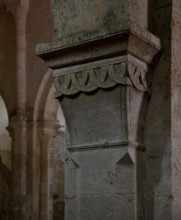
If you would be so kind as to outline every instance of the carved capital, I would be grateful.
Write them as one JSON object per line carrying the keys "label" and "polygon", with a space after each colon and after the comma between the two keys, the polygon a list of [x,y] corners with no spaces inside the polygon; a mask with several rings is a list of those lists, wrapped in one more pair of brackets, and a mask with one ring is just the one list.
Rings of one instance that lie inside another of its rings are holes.
{"label": "carved capital", "polygon": [[148,91],[148,84],[146,81],[146,75],[151,67],[154,63],[154,59],[160,50],[160,41],[150,33],[137,26],[133,26],[128,30],[110,35],[100,39],[92,39],[88,41],[66,45],[65,41],[57,42],[53,42],[49,44],[44,44],[37,47],[37,54],[45,60],[50,68],[54,69],[54,78],[56,90],[56,97],[63,95],[72,95],[81,92],[90,92],[100,88],[106,89],[113,87],[118,84],[122,85],[133,86],[138,90],[142,92]]}

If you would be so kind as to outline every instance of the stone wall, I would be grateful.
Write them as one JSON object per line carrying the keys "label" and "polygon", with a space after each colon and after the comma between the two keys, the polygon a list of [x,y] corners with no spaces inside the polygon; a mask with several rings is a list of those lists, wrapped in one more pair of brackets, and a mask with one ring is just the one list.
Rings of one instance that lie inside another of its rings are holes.
{"label": "stone wall", "polygon": [[181,142],[181,134],[180,130],[181,118],[181,76],[180,77],[181,69],[181,32],[181,2],[178,0],[174,0],[172,8],[172,20],[171,24],[172,30],[171,34],[172,40],[172,57],[171,62],[172,64],[171,69],[172,73],[171,78],[171,98],[172,96],[171,103],[171,135],[172,149],[171,147],[172,155],[172,161],[171,165],[172,171],[172,199],[173,203],[172,206],[173,210],[172,219],[180,219],[181,215],[181,173],[181,150],[180,146]]}
{"label": "stone wall", "polygon": [[151,95],[147,113],[145,128],[146,159],[146,183],[147,183],[145,191],[146,199],[146,219],[150,220],[153,219],[172,219],[172,193],[171,166],[172,157],[171,156],[172,147],[171,138],[171,74],[171,24],[171,16],[172,5],[167,1],[150,1],[150,27],[149,25],[150,31],[161,39],[162,48],[161,55],[153,72],[153,79],[151,87]]}

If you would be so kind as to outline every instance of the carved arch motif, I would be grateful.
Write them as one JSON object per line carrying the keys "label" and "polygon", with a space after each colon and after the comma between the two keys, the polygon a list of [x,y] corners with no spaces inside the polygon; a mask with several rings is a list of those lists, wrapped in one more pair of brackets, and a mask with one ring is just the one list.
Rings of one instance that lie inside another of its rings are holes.
{"label": "carved arch motif", "polygon": [[148,91],[147,83],[145,78],[146,76],[146,70],[141,68],[132,62],[132,60],[128,61],[126,56],[119,57],[95,62],[91,64],[87,64],[56,70],[54,74],[55,76],[54,80],[56,89],[56,96],[67,95],[71,95],[75,94],[79,92],[89,92],[94,91],[99,88],[105,89],[113,87],[118,84],[131,86],[132,85],[138,90],[142,92]]}

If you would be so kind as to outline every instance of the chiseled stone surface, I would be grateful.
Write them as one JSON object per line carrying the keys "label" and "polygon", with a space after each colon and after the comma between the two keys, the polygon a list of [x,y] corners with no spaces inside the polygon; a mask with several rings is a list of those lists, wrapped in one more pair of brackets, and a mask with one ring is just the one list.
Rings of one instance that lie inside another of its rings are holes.
{"label": "chiseled stone surface", "polygon": [[65,38],[69,38],[69,43],[74,42],[78,37],[78,41],[82,40],[86,40],[92,38],[99,37],[117,32],[117,31],[124,30],[129,28],[131,22],[137,23],[141,26],[146,27],[147,25],[147,1],[139,0],[121,0],[113,0],[111,1],[107,0],[103,0],[95,1],[97,0],[87,1],[76,0],[68,1],[59,1],[53,0],[52,3],[53,18],[54,24],[54,37],[57,41],[57,39]]}
{"label": "chiseled stone surface", "polygon": [[53,153],[52,157],[53,163],[52,161],[53,173],[53,184],[52,188],[53,198],[53,220],[64,220],[64,161],[65,141],[65,131],[58,131],[54,140],[53,145]]}
{"label": "chiseled stone surface", "polygon": [[[95,1],[75,2],[63,2],[52,1],[54,21],[55,35],[56,42],[49,43],[38,46],[37,54],[45,60],[54,71],[54,79],[56,90],[55,96],[59,99],[64,114],[68,132],[66,144],[65,165],[65,216],[66,220],[120,219],[144,219],[144,156],[144,122],[148,103],[149,85],[147,78],[150,66],[160,49],[160,41],[139,24],[141,9],[138,4],[127,7],[134,2],[124,1],[117,1],[109,2],[105,0],[100,2]],[[139,19],[137,23],[132,24],[132,15]],[[110,6],[114,15],[111,20],[109,16]],[[97,11],[99,3],[102,6],[98,15]],[[83,11],[85,6],[88,12]],[[90,31],[85,33],[87,27]],[[109,22],[104,22],[107,17]]]}
{"label": "chiseled stone surface", "polygon": [[154,76],[152,84],[152,93],[147,114],[145,129],[145,143],[147,148],[146,167],[146,219],[150,220],[155,219],[167,219],[165,220],[175,219],[174,214],[173,203],[174,199],[172,193],[172,160],[175,160],[172,157],[172,148],[173,144],[171,135],[173,131],[171,119],[175,114],[172,110],[171,101],[173,97],[171,94],[171,90],[172,64],[171,58],[173,49],[172,45],[171,28],[172,6],[170,1],[164,0],[166,1],[153,1],[152,8],[150,7],[152,24],[150,28],[152,32],[160,38],[162,43],[162,52],[159,60],[153,73]]}
{"label": "chiseled stone surface", "polygon": [[[118,86],[117,88],[110,91],[99,91],[92,95],[80,94],[79,97],[72,99],[65,97],[62,102],[62,107],[65,113],[65,118],[72,118],[72,120],[67,121],[69,136],[69,142],[67,148],[71,147],[71,152],[67,151],[65,163],[65,219],[72,220],[76,218],[79,219],[119,219],[121,215],[123,219],[134,218],[134,213],[136,198],[135,192],[134,173],[135,164],[133,162],[128,152],[128,145],[125,140],[125,134],[124,121],[125,117],[124,106],[120,101],[122,96],[122,89]],[[89,112],[89,110],[94,106],[94,110]],[[109,108],[105,108],[105,104],[111,107]],[[70,104],[73,108],[69,108]],[[119,127],[123,125],[123,129]],[[109,115],[111,111],[113,114]],[[104,129],[100,126],[103,125]]]}
{"label": "chiseled stone surface", "polygon": [[[7,171],[4,180],[4,162],[10,155],[1,154],[2,158],[0,178],[0,209],[4,211],[0,218],[4,220],[8,216],[14,220],[63,219],[63,172],[64,167],[58,157],[63,155],[59,147],[61,141],[57,137],[53,160],[51,162],[52,140],[57,132],[45,129],[47,121],[54,127],[56,119],[58,101],[50,102],[49,92],[52,84],[51,71],[47,71],[47,65],[35,55],[35,47],[38,43],[51,41],[53,32],[54,41],[38,47],[38,55],[43,58],[54,71],[54,78],[56,89],[56,95],[64,109],[69,132],[67,139],[65,163],[65,182],[66,220],[109,219],[166,220],[180,220],[181,216],[180,135],[180,85],[180,50],[180,19],[181,4],[180,0],[73,0],[0,0],[0,94],[5,102],[11,126],[9,126],[13,147],[13,188],[7,187]],[[22,26],[20,17],[12,16],[11,6],[29,2],[29,8],[26,21]],[[160,38],[162,46],[161,58],[149,55],[157,54],[159,42],[155,35]],[[20,102],[23,106],[23,115],[16,115]],[[10,3],[7,11],[5,3]],[[12,203],[11,212],[8,200]],[[54,24],[52,29],[51,16]]]}

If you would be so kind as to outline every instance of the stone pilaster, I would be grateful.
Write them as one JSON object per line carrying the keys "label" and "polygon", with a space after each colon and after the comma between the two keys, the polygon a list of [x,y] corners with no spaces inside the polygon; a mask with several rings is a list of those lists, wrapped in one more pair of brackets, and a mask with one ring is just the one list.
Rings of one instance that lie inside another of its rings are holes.
{"label": "stone pilaster", "polygon": [[15,116],[11,118],[9,129],[12,140],[12,179],[11,183],[12,189],[11,212],[12,218],[14,220],[22,220],[26,219],[26,149],[26,118],[22,116]]}
{"label": "stone pilaster", "polygon": [[43,129],[42,126],[43,126],[41,122],[33,121],[27,121],[27,156],[28,154],[27,161],[27,174],[26,191],[27,195],[25,196],[27,197],[26,208],[27,219],[38,220],[39,220],[40,212],[39,206],[40,204],[40,170],[41,172],[40,163],[40,156],[41,144],[42,142],[41,137],[43,138],[41,134]]}
{"label": "stone pilaster", "polygon": [[22,220],[26,219],[26,184],[27,162],[26,158],[27,152],[27,119],[25,115],[26,91],[26,18],[29,7],[29,0],[5,0],[7,8],[12,14],[14,16],[16,32],[16,68],[15,72],[17,81],[16,82],[16,110],[15,114],[11,119],[10,124],[10,128],[12,139],[13,146],[12,155],[12,220]]}
{"label": "stone pilaster", "polygon": [[39,136],[41,140],[41,164],[40,185],[40,219],[43,220],[49,220],[53,219],[53,195],[52,191],[53,177],[53,166],[52,168],[53,163],[52,159],[53,153],[53,138],[55,135],[59,127],[55,122],[45,121],[42,125],[42,132],[40,129]]}
{"label": "stone pilaster", "polygon": [[29,0],[5,0],[6,6],[7,6],[7,10],[11,12],[13,16],[15,21],[16,37],[16,80],[17,78],[16,85],[16,111],[20,114],[24,114],[25,110],[26,94],[26,19],[29,7]]}
{"label": "stone pilaster", "polygon": [[[102,9],[96,14],[97,3],[87,0],[85,4],[79,1],[79,7],[65,3],[64,12],[60,9],[63,5],[59,2],[56,9],[56,2],[52,0],[56,31],[55,42],[41,45],[37,48],[37,54],[45,60],[54,71],[54,79],[56,90],[55,96],[59,101],[63,110],[68,131],[65,161],[65,220],[110,219],[144,219],[144,152],[145,148],[144,141],[144,124],[148,101],[149,87],[149,77],[154,60],[160,49],[160,43],[158,39],[138,24],[133,24],[131,14],[132,10],[140,19],[141,14],[134,11],[134,7],[130,10],[127,3],[134,3],[129,1],[110,1],[106,1],[101,1]],[[87,17],[79,13],[86,8],[88,12]],[[75,18],[69,24],[68,17]],[[80,22],[86,20],[85,24]]]}

